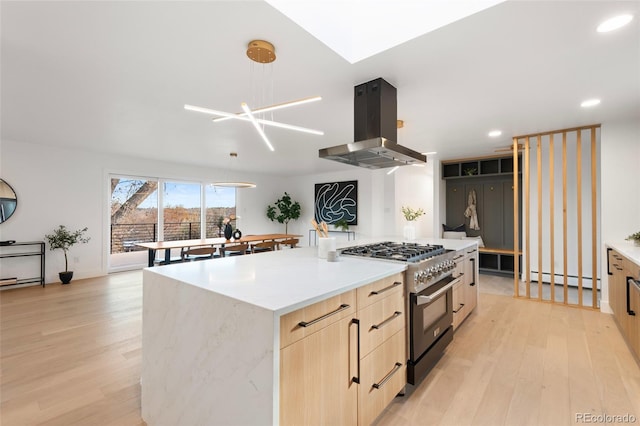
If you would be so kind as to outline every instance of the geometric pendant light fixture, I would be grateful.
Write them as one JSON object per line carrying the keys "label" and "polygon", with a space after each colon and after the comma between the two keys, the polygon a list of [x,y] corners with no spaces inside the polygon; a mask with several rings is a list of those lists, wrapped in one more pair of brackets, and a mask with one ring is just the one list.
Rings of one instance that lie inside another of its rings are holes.
{"label": "geometric pendant light fixture", "polygon": [[[301,105],[321,100],[321,96],[314,96],[291,101],[252,109],[246,102],[241,102],[240,107],[243,112],[232,113],[185,104],[184,108],[191,111],[203,113],[215,116],[214,122],[219,122],[231,119],[246,121],[251,123],[270,150],[274,152],[274,148],[264,131],[264,126],[270,126],[319,135],[324,135],[322,131],[307,128],[265,119],[260,116],[262,114],[285,108]],[[251,61],[263,64],[270,63],[276,60],[275,49],[272,43],[262,40],[254,40],[249,43],[246,54]]]}

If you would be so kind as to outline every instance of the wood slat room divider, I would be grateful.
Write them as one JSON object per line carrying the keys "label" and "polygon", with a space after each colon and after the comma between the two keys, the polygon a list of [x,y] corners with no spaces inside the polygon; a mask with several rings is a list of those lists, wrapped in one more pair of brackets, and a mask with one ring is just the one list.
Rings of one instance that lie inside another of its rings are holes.
{"label": "wood slat room divider", "polygon": [[[514,262],[514,296],[548,302],[598,309],[599,298],[598,257],[598,239],[599,235],[597,179],[598,165],[597,149],[599,124],[565,129],[513,137],[514,179],[514,253],[520,250],[519,222],[523,220],[523,257],[522,272],[519,261]],[[555,176],[556,161],[554,139],[557,134],[562,136],[562,165],[562,212],[556,210],[556,196],[555,185],[560,183]],[[556,276],[556,237],[555,218],[559,219],[562,215],[562,282]],[[523,219],[518,213],[520,190],[518,183],[518,162],[519,150],[524,150],[522,168],[523,180]],[[584,276],[583,252],[590,252],[590,276]],[[536,291],[532,293],[532,256],[536,256],[534,280]],[[534,223],[536,240],[532,240],[532,207],[535,203]],[[583,158],[588,152],[590,167],[583,168]],[[544,247],[548,247],[548,267],[544,265]],[[590,224],[583,224],[583,213],[590,217]],[[557,294],[554,287],[561,284],[563,288],[562,293]],[[575,171],[573,176],[568,173],[568,162]],[[583,298],[588,291],[592,295],[587,303]],[[587,197],[590,201],[590,208],[582,204]],[[535,194],[531,193],[531,185],[535,185]],[[590,136],[583,141],[583,132]],[[590,287],[585,287],[585,280],[591,283]],[[583,146],[588,143],[589,147],[583,151]],[[542,208],[548,203],[548,210]],[[549,292],[543,291],[548,286]],[[569,224],[576,227],[570,229]]]}

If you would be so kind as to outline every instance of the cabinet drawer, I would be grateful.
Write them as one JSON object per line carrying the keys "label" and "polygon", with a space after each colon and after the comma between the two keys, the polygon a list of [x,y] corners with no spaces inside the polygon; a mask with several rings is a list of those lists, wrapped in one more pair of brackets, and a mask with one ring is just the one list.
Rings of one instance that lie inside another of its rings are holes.
{"label": "cabinet drawer", "polygon": [[356,294],[355,290],[349,291],[282,316],[280,320],[280,348],[283,348],[319,330],[344,318],[354,315],[355,311]]}
{"label": "cabinet drawer", "polygon": [[393,294],[399,293],[404,294],[404,273],[400,273],[380,280],[364,286],[357,289],[357,297],[358,309],[361,309],[384,298]]}
{"label": "cabinet drawer", "polygon": [[465,304],[465,285],[463,279],[454,286],[453,291],[453,304],[452,302],[453,310],[453,323],[454,331],[458,327],[466,316],[467,312]]}
{"label": "cabinet drawer", "polygon": [[358,393],[358,425],[370,425],[402,389],[406,383],[406,344],[405,329],[403,328],[384,343],[373,351],[361,361],[361,374],[360,387]]}
{"label": "cabinet drawer", "polygon": [[368,354],[373,350],[400,330],[405,328],[406,316],[406,307],[405,303],[404,292],[393,292],[395,293],[366,307],[358,311],[358,318],[360,322],[360,357],[362,358]]}

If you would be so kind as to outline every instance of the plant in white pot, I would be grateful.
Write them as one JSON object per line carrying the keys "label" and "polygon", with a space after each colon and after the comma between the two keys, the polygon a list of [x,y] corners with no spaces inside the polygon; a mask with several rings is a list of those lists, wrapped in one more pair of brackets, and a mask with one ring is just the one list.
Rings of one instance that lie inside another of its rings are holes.
{"label": "plant in white pot", "polygon": [[76,244],[82,243],[86,243],[91,239],[88,237],[84,237],[84,233],[89,229],[86,227],[80,230],[72,231],[68,230],[64,225],[61,225],[50,234],[44,235],[50,247],[50,250],[61,249],[63,250],[65,261],[65,268],[64,272],[60,272],[59,275],[62,284],[68,284],[71,280],[73,276],[73,271],[68,271],[68,259],[67,254],[69,249]]}
{"label": "plant in white pot", "polygon": [[628,241],[632,241],[636,246],[640,246],[640,231],[630,235],[625,239]]}
{"label": "plant in white pot", "polygon": [[401,206],[403,207],[401,209],[404,216],[408,223],[405,225],[403,234],[404,238],[408,240],[412,240],[416,239],[416,235],[415,226],[414,222],[420,217],[425,214],[424,210],[421,208],[415,210],[410,207]]}

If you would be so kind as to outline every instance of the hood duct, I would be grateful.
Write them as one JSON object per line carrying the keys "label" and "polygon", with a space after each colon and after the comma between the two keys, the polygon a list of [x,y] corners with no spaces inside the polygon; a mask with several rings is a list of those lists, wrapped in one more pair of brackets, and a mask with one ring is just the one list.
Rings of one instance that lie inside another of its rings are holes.
{"label": "hood duct", "polygon": [[354,142],[319,150],[319,157],[369,169],[375,169],[426,163],[426,156],[396,143],[397,137],[397,89],[381,78],[373,80],[354,87]]}

